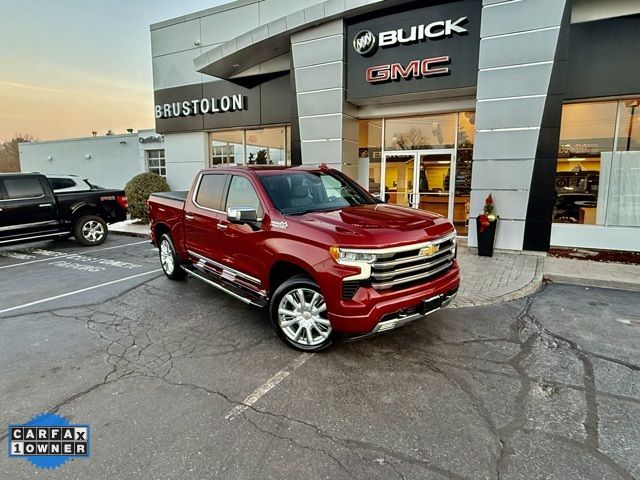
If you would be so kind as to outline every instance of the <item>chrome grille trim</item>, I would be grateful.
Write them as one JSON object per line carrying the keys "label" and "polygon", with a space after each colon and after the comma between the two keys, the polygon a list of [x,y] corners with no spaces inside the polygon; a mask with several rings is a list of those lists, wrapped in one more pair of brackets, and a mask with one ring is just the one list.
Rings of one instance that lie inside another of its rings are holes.
{"label": "chrome grille trim", "polygon": [[383,269],[396,266],[408,263],[427,260],[428,259],[432,259],[445,253],[452,251],[455,245],[451,245],[451,246],[444,248],[432,256],[430,257],[420,256],[420,255],[409,257],[403,258],[396,260],[381,262],[375,262],[374,267]]}
{"label": "chrome grille trim", "polygon": [[[371,271],[370,275],[371,285],[375,290],[384,290],[411,283],[427,282],[431,278],[447,270],[452,266],[455,255],[455,232],[427,242],[380,250],[378,251],[376,260],[370,266]],[[440,250],[432,255],[420,255],[419,253],[422,249],[433,245],[440,246]]]}
{"label": "chrome grille trim", "polygon": [[399,285],[419,280],[424,280],[448,269],[451,267],[451,261],[448,261],[446,264],[433,270],[415,275],[394,280],[387,282],[380,283],[372,282],[372,287],[379,290],[390,288]]}
{"label": "chrome grille trim", "polygon": [[[431,261],[425,262],[420,263],[412,266],[381,273],[372,272],[371,277],[375,279],[383,279],[392,278],[396,276],[428,269],[431,267],[438,265],[444,262],[450,261],[453,259],[453,255],[451,254]],[[434,258],[432,257],[421,257],[424,258]]]}

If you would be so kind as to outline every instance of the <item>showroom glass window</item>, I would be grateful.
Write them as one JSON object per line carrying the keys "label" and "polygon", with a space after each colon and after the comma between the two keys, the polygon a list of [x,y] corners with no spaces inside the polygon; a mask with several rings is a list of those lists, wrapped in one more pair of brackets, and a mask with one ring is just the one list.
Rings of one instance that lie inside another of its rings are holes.
{"label": "showroom glass window", "polygon": [[627,100],[565,104],[563,109],[556,176],[556,197],[553,218],[554,222],[584,225],[640,226],[640,128],[638,99]]}
{"label": "showroom glass window", "polygon": [[243,130],[228,130],[224,131],[214,132],[210,134],[211,148],[210,166],[226,165],[231,164],[235,164],[243,158],[244,143],[243,138]]}
{"label": "showroom glass window", "polygon": [[366,170],[368,170],[367,180],[363,182],[370,192],[380,198],[381,191],[382,169],[382,141],[383,119],[359,120],[358,164],[354,167],[344,163],[342,171],[353,179],[358,181],[360,165]]}
{"label": "showroom glass window", "polygon": [[290,165],[291,159],[291,137],[289,125],[281,126],[219,131],[210,133],[211,149],[210,166],[227,165],[231,164],[242,165]]}
{"label": "showroom glass window", "polygon": [[147,150],[147,168],[148,172],[155,173],[161,176],[166,177],[165,153],[165,149],[155,149],[153,150]]}
{"label": "showroom glass window", "polygon": [[432,115],[417,117],[407,117],[386,119],[385,126],[385,151],[396,150],[450,149],[454,148],[458,121],[456,112],[451,114]]}
{"label": "showroom glass window", "polygon": [[289,127],[285,126],[277,126],[246,130],[246,154],[245,163],[248,165],[285,165],[289,164],[287,159],[290,148],[290,140]]}

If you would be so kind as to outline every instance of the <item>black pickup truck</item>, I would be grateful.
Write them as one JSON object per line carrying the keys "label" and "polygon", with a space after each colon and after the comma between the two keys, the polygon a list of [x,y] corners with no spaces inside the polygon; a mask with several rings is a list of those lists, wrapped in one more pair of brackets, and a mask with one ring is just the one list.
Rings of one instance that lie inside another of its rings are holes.
{"label": "black pickup truck", "polygon": [[108,234],[108,224],[126,220],[127,201],[124,191],[106,189],[54,194],[50,183],[43,174],[14,174],[0,174],[0,245],[23,242],[59,238],[67,238],[73,235],[80,244],[87,246],[99,245],[104,242]]}

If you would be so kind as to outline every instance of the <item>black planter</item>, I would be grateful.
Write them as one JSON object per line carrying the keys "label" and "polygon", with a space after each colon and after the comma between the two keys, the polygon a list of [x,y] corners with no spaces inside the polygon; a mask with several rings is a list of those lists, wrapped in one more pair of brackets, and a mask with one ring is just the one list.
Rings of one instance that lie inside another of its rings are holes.
{"label": "black planter", "polygon": [[484,231],[480,232],[480,218],[479,215],[476,219],[478,254],[480,256],[485,256],[492,257],[494,248],[494,242],[498,219],[489,223],[489,225]]}

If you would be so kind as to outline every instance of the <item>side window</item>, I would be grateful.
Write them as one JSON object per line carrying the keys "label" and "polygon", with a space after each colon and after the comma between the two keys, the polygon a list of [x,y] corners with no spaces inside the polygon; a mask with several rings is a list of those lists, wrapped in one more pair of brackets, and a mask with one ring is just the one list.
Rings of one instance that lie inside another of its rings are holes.
{"label": "side window", "polygon": [[196,195],[195,202],[199,206],[216,210],[222,210],[221,205],[223,192],[227,176],[223,174],[205,174],[202,178]]}
{"label": "side window", "polygon": [[76,185],[75,181],[71,179],[61,178],[50,178],[49,180],[53,189],[55,190],[67,188],[75,187]]}
{"label": "side window", "polygon": [[263,214],[263,210],[256,192],[250,181],[247,178],[239,176],[233,176],[230,185],[225,209],[232,207],[255,207],[259,219]]}
{"label": "side window", "polygon": [[38,178],[16,178],[12,179],[4,179],[5,186],[9,199],[23,199],[41,197],[45,195],[44,190]]}

